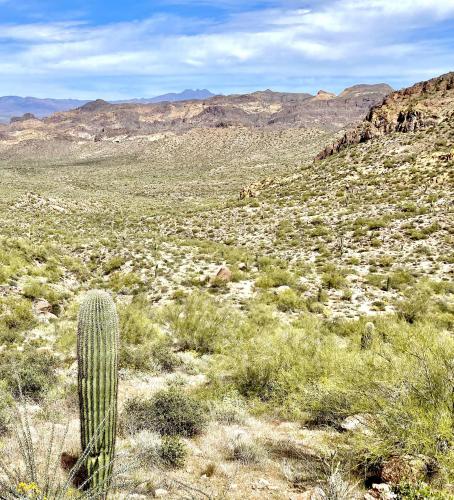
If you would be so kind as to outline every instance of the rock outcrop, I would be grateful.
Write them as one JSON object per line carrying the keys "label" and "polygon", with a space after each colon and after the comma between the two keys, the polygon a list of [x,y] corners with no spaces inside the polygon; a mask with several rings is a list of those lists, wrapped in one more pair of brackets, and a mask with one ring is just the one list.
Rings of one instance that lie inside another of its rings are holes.
{"label": "rock outcrop", "polygon": [[[446,117],[443,105],[439,105],[443,100],[450,101],[454,99],[454,71],[431,80],[418,83],[408,88],[391,93],[381,104],[372,107],[364,121],[356,127],[345,132],[335,143],[328,146],[315,158],[319,160],[323,159],[342,150],[350,145],[361,143],[393,132],[412,132],[438,124]],[[431,104],[436,100],[437,106]]]}
{"label": "rock outcrop", "polygon": [[26,113],[21,116],[15,116],[10,119],[10,123],[21,122],[29,120],[35,120],[38,118],[32,113]]}

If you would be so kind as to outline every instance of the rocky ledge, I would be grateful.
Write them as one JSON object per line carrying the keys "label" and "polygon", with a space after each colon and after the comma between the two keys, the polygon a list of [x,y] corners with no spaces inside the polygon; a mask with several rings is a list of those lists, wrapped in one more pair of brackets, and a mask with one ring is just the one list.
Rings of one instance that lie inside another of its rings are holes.
{"label": "rocky ledge", "polygon": [[320,160],[338,152],[351,145],[365,142],[374,138],[396,132],[412,132],[438,124],[444,119],[453,117],[454,89],[454,71],[436,78],[415,84],[411,87],[392,93],[384,99],[382,104],[372,107],[364,121],[354,128],[346,131],[336,142],[328,146],[317,155],[316,159]]}

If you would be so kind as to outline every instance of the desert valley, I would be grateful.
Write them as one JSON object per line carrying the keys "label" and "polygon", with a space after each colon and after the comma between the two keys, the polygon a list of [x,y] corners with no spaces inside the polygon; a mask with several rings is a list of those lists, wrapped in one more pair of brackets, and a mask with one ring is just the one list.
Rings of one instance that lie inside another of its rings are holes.
{"label": "desert valley", "polygon": [[[110,103],[100,99],[38,118],[31,111],[0,123],[0,498],[140,498],[287,499],[291,500],[401,498],[454,499],[454,72],[397,91],[385,84],[351,86],[340,93],[284,93],[267,90],[244,94],[210,96],[178,101]],[[116,451],[109,477],[91,487],[99,472],[101,451],[81,448],[80,438],[93,424]],[[94,368],[94,400],[83,382],[108,343],[114,345]],[[99,341],[96,331],[117,335]],[[96,402],[101,420],[90,420]]]}

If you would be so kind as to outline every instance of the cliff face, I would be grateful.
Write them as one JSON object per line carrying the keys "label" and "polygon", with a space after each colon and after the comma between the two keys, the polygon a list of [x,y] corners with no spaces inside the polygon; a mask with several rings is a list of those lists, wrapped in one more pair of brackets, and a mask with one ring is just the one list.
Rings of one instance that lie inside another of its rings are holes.
{"label": "cliff face", "polygon": [[395,132],[412,132],[435,125],[454,115],[454,71],[433,79],[418,83],[408,88],[392,93],[384,99],[383,103],[372,107],[364,121],[354,128],[346,131],[334,144],[327,146],[316,158],[322,159],[342,150],[350,145],[364,142],[377,137]]}

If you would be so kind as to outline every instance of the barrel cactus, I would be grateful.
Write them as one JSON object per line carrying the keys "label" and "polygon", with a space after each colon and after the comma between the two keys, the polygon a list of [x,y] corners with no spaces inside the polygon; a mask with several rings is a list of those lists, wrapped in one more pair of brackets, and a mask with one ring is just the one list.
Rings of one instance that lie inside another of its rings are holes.
{"label": "barrel cactus", "polygon": [[107,492],[111,481],[116,438],[117,416],[119,327],[115,304],[108,293],[101,291],[91,291],[86,296],[80,308],[78,322],[77,354],[78,358],[78,384],[82,449],[85,456],[85,468],[87,476],[87,487],[98,492]]}

